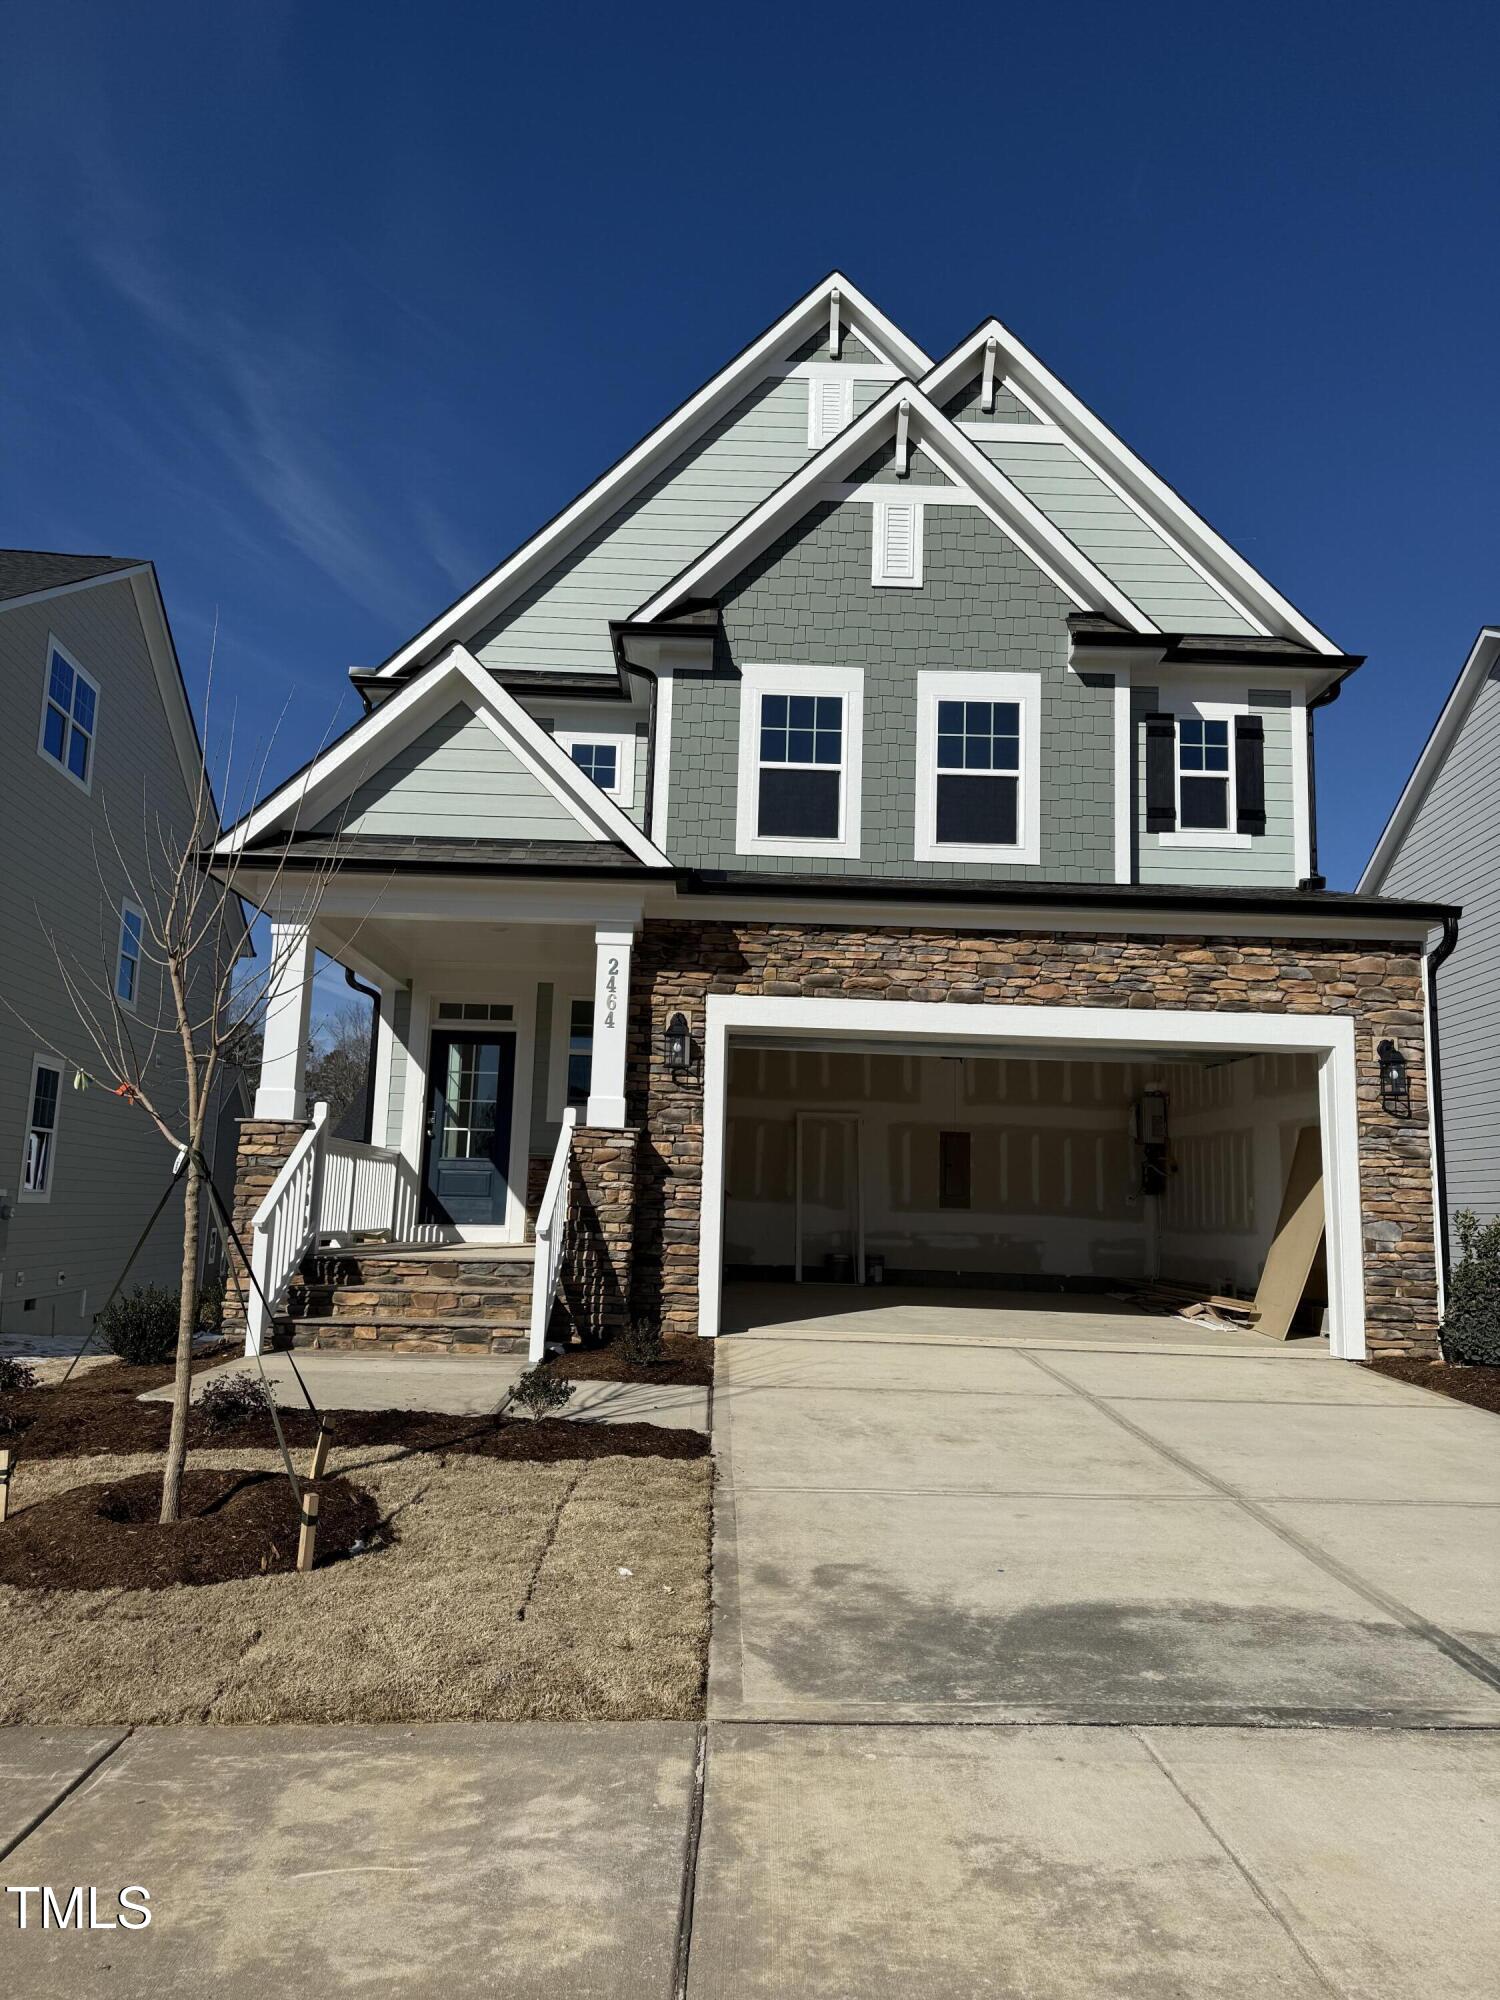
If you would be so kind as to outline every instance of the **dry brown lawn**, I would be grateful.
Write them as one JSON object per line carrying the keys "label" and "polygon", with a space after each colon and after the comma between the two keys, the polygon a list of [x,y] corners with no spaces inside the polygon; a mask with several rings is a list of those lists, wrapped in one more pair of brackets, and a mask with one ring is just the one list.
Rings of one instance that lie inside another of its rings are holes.
{"label": "dry brown lawn", "polygon": [[[549,1464],[405,1455],[394,1447],[354,1447],[332,1454],[330,1471],[345,1471],[374,1494],[396,1537],[392,1545],[313,1572],[157,1591],[39,1592],[0,1587],[4,1640],[0,1723],[103,1724],[690,1718],[702,1714],[709,1606],[710,1461],[618,1457]],[[28,1463],[22,1456],[11,1489],[16,1512],[68,1486],[159,1468],[160,1458],[114,1456]],[[277,1467],[274,1452],[193,1452],[197,1466]]]}

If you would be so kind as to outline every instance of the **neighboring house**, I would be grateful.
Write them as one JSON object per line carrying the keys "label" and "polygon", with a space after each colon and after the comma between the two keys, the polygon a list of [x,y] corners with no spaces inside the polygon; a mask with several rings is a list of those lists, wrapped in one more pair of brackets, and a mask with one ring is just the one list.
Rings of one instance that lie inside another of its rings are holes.
{"label": "neighboring house", "polygon": [[1429,959],[1434,992],[1430,997],[1429,1035],[1435,1072],[1441,1063],[1436,1137],[1445,1186],[1445,1220],[1450,1257],[1453,1249],[1452,1217],[1464,1208],[1487,1220],[1500,1215],[1500,855],[1500,626],[1482,629],[1358,884],[1361,894],[1426,898],[1462,905],[1462,925],[1452,927]]}
{"label": "neighboring house", "polygon": [[[70,1003],[59,954],[104,1013],[111,989],[133,1030],[156,1019],[158,971],[142,948],[142,912],[130,895],[149,877],[151,825],[189,837],[201,753],[153,566],[127,559],[3,549],[0,553],[0,677],[8,725],[0,742],[0,937],[0,1328],[6,1335],[84,1335],[111,1290],[168,1181],[173,1156],[146,1116],[101,1087],[75,1088],[76,1066],[94,1053]],[[181,1260],[181,1199],[166,1209],[130,1272],[129,1283],[178,1284]],[[166,1043],[151,1074],[170,1103],[182,1060],[174,1042]]]}
{"label": "neighboring house", "polygon": [[[354,674],[369,713],[231,831],[219,858],[272,914],[279,972],[237,1195],[276,1305],[292,1300],[304,1341],[482,1348],[542,1337],[556,1288],[574,1320],[617,1325],[629,1311],[712,1335],[726,1278],[1107,1288],[1145,1279],[1253,1291],[1301,1160],[1324,1174],[1327,1318],[1335,1353],[1432,1345],[1436,1307],[1421,987],[1433,907],[1327,893],[1316,871],[1311,717],[1356,666],[994,319],[936,361],[837,274],[798,302],[559,515],[377,669]],[[334,1144],[305,1125],[306,995],[318,946],[380,991],[373,1149]],[[355,1250],[361,1230],[468,1246],[460,1298],[453,1252]],[[354,1291],[298,1259],[314,1239],[342,1242]]]}

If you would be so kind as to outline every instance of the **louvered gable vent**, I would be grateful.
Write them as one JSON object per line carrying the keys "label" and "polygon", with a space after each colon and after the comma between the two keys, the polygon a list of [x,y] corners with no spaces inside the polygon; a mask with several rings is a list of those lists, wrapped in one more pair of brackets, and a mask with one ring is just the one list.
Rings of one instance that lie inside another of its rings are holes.
{"label": "louvered gable vent", "polygon": [[809,419],[809,446],[815,449],[820,448],[841,432],[852,418],[853,388],[852,378],[838,375],[818,375],[810,378]]}
{"label": "louvered gable vent", "polygon": [[877,584],[919,587],[922,581],[921,504],[914,501],[876,502],[874,509],[874,554],[872,581]]}

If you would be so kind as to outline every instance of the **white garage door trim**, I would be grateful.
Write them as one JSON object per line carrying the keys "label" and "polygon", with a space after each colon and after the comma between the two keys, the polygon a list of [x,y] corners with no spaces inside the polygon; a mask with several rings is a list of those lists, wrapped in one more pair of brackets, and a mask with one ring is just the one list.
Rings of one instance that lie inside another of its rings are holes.
{"label": "white garage door trim", "polygon": [[1338,1357],[1360,1361],[1366,1354],[1354,1026],[1348,1017],[1120,1009],[1047,1005],[994,1005],[710,995],[707,1001],[704,1034],[704,1150],[699,1272],[699,1333],[714,1338],[720,1325],[728,1041],[736,1031],[787,1037],[840,1034],[902,1045],[991,1040],[1039,1049],[1086,1046],[1095,1057],[1114,1052],[1127,1059],[1143,1045],[1159,1051],[1164,1044],[1198,1052],[1302,1052],[1319,1058],[1319,1093],[1327,1230],[1331,1349]]}

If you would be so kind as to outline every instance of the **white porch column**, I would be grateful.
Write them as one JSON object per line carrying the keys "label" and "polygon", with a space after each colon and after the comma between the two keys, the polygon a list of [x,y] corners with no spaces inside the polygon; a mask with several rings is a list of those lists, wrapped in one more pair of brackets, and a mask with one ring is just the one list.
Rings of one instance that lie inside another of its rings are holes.
{"label": "white porch column", "polygon": [[597,927],[596,932],[596,973],[591,1082],[585,1121],[589,1126],[622,1129],[626,1124],[625,1097],[626,1054],[631,955],[635,933],[628,929]]}
{"label": "white porch column", "polygon": [[306,923],[273,919],[261,1072],[254,1107],[256,1119],[299,1120],[306,1118],[305,1077],[314,954],[310,929]]}

